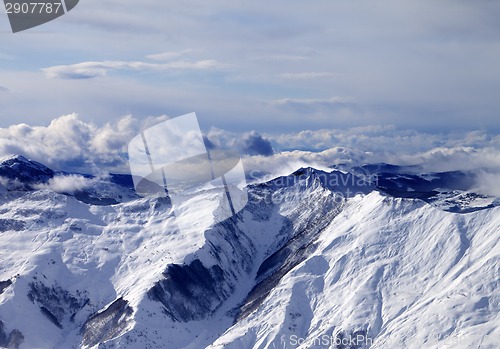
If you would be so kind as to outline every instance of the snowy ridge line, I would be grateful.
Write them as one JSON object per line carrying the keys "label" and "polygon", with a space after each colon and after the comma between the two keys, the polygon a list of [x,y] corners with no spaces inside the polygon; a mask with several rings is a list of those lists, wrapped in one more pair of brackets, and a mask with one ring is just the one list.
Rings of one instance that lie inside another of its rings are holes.
{"label": "snowy ridge line", "polygon": [[[49,190],[12,190],[0,194],[0,281],[11,280],[0,295],[0,318],[6,338],[13,332],[19,348],[182,348],[309,348],[316,338],[340,339],[355,335],[374,340],[371,348],[402,347],[413,348],[447,346],[459,337],[457,348],[466,348],[480,342],[481,347],[493,348],[499,325],[499,240],[500,212],[498,207],[484,208],[466,213],[444,211],[418,198],[394,197],[373,185],[358,182],[353,173],[302,168],[289,175],[249,186],[250,199],[244,210],[229,220],[216,224],[213,216],[218,204],[211,190],[201,190],[186,204],[192,228],[180,235],[168,199],[154,197],[138,199],[130,198],[112,205],[86,203],[71,195],[62,195]],[[406,194],[409,188],[428,188],[429,182],[464,177],[436,175],[434,179],[391,175],[383,178]],[[199,206],[208,198],[214,199],[212,208]],[[329,182],[329,176],[338,176],[339,183]]]}

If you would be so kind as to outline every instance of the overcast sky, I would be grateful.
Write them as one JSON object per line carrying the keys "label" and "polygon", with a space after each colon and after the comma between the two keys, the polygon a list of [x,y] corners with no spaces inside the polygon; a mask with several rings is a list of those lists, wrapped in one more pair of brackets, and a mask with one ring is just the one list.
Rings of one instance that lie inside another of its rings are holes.
{"label": "overcast sky", "polygon": [[81,0],[75,9],[54,21],[28,31],[12,34],[6,14],[0,14],[0,127],[21,123],[47,126],[55,117],[76,112],[82,120],[101,125],[130,114],[139,119],[161,115],[178,116],[195,110],[204,129],[213,126],[235,132],[255,130],[262,133],[276,133],[373,125],[392,125],[399,129],[414,129],[427,132],[447,132],[451,130],[479,130],[496,133],[500,130],[500,1],[473,1],[338,1],[334,0],[236,1]]}

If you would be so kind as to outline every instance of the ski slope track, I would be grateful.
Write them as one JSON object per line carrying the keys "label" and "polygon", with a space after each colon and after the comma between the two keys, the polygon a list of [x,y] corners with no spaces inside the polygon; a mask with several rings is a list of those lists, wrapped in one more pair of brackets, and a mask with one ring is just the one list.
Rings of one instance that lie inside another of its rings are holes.
{"label": "ski slope track", "polygon": [[[54,191],[54,180],[71,174],[57,172],[18,155],[0,160],[0,347],[25,349],[110,348],[138,349],[263,348],[498,348],[500,343],[500,200],[474,193],[465,173],[405,174],[382,165],[344,170],[322,171],[305,167],[287,176],[248,186],[249,202],[243,210],[228,220],[217,223],[217,195],[208,188],[201,189],[185,204],[191,229],[179,233],[170,200],[159,197],[140,198],[134,193],[130,176],[111,175],[105,178],[79,176],[91,183],[73,191]],[[369,169],[370,181],[359,177]]]}

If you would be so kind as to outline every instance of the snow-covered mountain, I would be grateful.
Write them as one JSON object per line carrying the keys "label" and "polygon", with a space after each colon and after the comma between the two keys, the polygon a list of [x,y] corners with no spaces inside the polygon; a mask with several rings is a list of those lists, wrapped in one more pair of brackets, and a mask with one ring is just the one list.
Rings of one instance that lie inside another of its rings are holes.
{"label": "snow-covered mountain", "polygon": [[134,194],[130,176],[111,175],[101,178],[56,172],[23,157],[13,156],[0,162],[0,347],[17,348],[270,348],[498,348],[500,333],[500,211],[498,199],[475,195],[467,173],[409,174],[402,169],[379,164],[344,170],[322,171],[305,167],[287,176],[248,186],[249,200],[246,208],[230,219],[217,223],[212,209],[200,209],[200,202],[218,197],[207,187],[185,203],[191,229],[179,233],[169,199],[158,197],[139,198]]}

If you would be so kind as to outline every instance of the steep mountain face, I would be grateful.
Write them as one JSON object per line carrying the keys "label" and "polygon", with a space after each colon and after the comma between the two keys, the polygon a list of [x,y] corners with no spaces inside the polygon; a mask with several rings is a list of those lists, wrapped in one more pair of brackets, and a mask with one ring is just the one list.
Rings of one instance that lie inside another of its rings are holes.
{"label": "steep mountain face", "polygon": [[[129,176],[111,176],[84,190],[94,199],[113,198],[114,202],[83,200],[80,192],[60,194],[37,184],[47,183],[58,174],[26,159],[11,160],[0,166],[0,176],[30,185],[5,188],[0,197],[0,347],[17,348],[399,348],[494,348],[500,337],[499,246],[500,209],[494,204],[474,207],[469,213],[449,212],[418,199],[390,192],[397,187],[399,192],[426,191],[429,195],[436,187],[467,191],[466,187],[457,187],[446,174],[418,175],[418,179],[393,170],[361,176],[335,170],[327,172],[306,168],[268,182],[249,186],[249,201],[245,209],[226,221],[215,223],[214,214],[217,202],[209,209],[201,204],[216,197],[210,189],[200,190],[186,205],[192,227],[181,234],[177,228],[170,201],[160,197],[138,198],[131,191]],[[1,172],[7,168],[18,168],[17,172]]]}
{"label": "steep mountain face", "polygon": [[288,348],[296,347],[305,348],[355,348],[360,347],[383,348],[495,348],[498,344],[500,319],[498,314],[500,301],[498,290],[500,280],[498,243],[500,222],[498,209],[464,215],[450,214],[413,199],[394,199],[374,192],[364,197],[357,197],[348,202],[342,213],[333,219],[316,241],[317,247],[299,264],[285,275],[256,312],[239,322],[218,339],[211,348],[271,347]]}
{"label": "steep mountain face", "polygon": [[36,183],[44,183],[54,177],[55,173],[50,169],[44,165],[34,161],[29,160],[23,156],[19,155],[16,155],[0,160],[0,176],[7,179],[17,180],[19,184],[24,184],[26,188],[30,188],[30,185]]}

